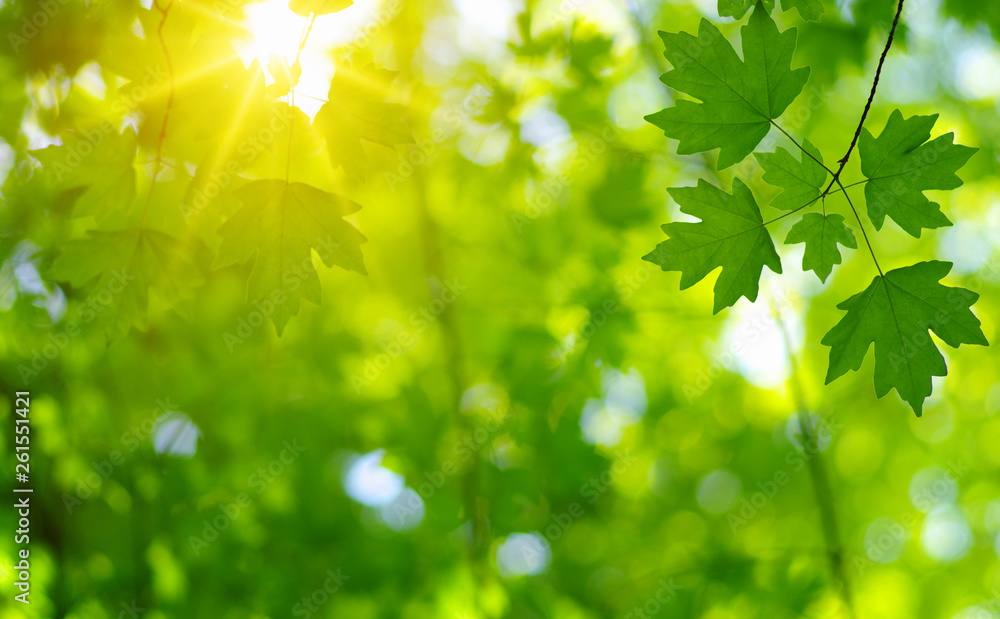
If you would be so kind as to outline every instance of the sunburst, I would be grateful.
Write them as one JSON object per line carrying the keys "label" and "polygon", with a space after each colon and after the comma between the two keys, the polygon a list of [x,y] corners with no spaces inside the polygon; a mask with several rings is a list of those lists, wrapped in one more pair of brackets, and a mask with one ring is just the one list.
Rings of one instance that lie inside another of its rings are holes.
{"label": "sunburst", "polygon": [[276,55],[291,66],[298,58],[302,71],[296,93],[306,95],[296,99],[296,105],[312,117],[322,103],[318,100],[326,96],[334,71],[334,67],[329,53],[332,48],[349,44],[365,29],[378,25],[379,3],[375,0],[361,0],[346,10],[333,14],[316,17],[305,47],[299,52],[299,45],[305,32],[307,18],[297,15],[289,9],[287,0],[267,0],[248,5],[245,9],[246,17],[243,26],[252,36],[238,47],[241,58],[247,65],[256,58],[265,68]]}

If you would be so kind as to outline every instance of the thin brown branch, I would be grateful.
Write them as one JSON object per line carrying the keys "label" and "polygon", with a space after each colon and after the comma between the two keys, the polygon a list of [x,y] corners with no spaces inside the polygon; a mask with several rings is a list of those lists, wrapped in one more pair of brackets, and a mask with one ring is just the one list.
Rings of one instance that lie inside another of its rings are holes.
{"label": "thin brown branch", "polygon": [[839,177],[847,163],[856,145],[875,96],[881,73],[888,52],[893,42],[895,33],[904,4],[904,0],[899,0],[893,22],[888,37],[886,44],[880,57],[870,93],[862,114],[861,118],[846,154],[839,161],[840,165],[827,188],[824,192],[824,196],[828,193],[835,183],[839,182]]}
{"label": "thin brown branch", "polygon": [[163,14],[162,19],[157,30],[158,39],[164,55],[168,70],[170,81],[168,99],[158,138],[156,156],[153,162],[151,186],[148,192],[140,225],[140,229],[144,228],[158,177],[163,165],[162,153],[175,96],[175,78],[173,64],[166,43],[163,31],[170,12],[174,4],[174,0],[170,0],[165,8],[161,8],[158,2],[154,1],[155,8]]}

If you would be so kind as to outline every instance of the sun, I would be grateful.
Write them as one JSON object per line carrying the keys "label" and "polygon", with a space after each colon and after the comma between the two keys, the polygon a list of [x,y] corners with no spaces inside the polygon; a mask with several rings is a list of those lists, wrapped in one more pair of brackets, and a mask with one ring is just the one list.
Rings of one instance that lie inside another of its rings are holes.
{"label": "sun", "polygon": [[[328,52],[333,48],[346,45],[356,40],[360,33],[380,26],[378,0],[356,0],[354,5],[337,13],[316,17],[306,45],[299,57],[302,74],[295,92],[306,96],[296,99],[296,105],[312,117],[321,105],[319,99],[325,98],[334,72],[333,63]],[[242,25],[252,36],[236,49],[247,67],[256,58],[265,69],[273,57],[280,57],[290,65],[294,63],[307,19],[288,9],[288,0],[266,0],[245,6],[245,19]],[[268,73],[268,83],[273,82],[273,77]]]}

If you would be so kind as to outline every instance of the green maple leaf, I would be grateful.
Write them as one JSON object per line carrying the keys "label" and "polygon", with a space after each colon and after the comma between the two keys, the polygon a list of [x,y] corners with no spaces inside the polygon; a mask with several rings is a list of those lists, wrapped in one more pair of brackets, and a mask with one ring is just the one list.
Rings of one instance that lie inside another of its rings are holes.
{"label": "green maple leaf", "polygon": [[372,64],[356,70],[341,66],[332,80],[327,102],[315,116],[315,124],[320,133],[325,136],[330,159],[334,167],[342,166],[349,175],[358,180],[364,179],[367,156],[362,145],[363,140],[391,147],[398,144],[413,143],[412,135],[402,119],[406,109],[403,105],[385,102],[386,94],[397,72],[375,68]]}
{"label": "green maple leaf", "polygon": [[714,313],[733,305],[742,296],[755,302],[759,289],[759,280],[763,267],[767,266],[775,273],[781,273],[781,265],[769,233],[764,227],[760,211],[751,192],[742,181],[736,179],[733,184],[733,195],[729,194],[703,180],[699,180],[697,187],[673,188],[667,190],[681,207],[682,212],[700,218],[700,223],[678,222],[663,225],[662,229],[670,237],[642,259],[658,264],[665,271],[681,271],[680,289],[689,288],[718,267],[723,269],[715,284]]}
{"label": "green maple leaf", "polygon": [[[797,160],[784,148],[777,148],[775,153],[755,153],[755,157],[764,170],[763,181],[783,189],[771,202],[770,206],[784,210],[795,210],[815,200],[820,196],[827,172],[822,164],[823,160],[821,153],[808,140],[804,140],[803,147],[806,151],[801,154],[801,159]],[[810,153],[814,157],[809,157],[806,152]]]}
{"label": "green maple leaf", "polygon": [[955,134],[949,133],[927,142],[938,115],[914,116],[904,120],[898,108],[891,115],[881,135],[876,140],[867,129],[863,129],[860,137],[859,148],[862,172],[869,180],[865,186],[868,214],[876,230],[880,230],[887,215],[909,234],[919,238],[922,228],[932,229],[951,225],[950,221],[940,210],[939,205],[930,201],[922,192],[933,189],[950,190],[961,186],[962,182],[955,173],[978,149],[952,143]]}
{"label": "green maple leaf", "polygon": [[875,344],[875,367],[874,378],[877,397],[882,397],[894,387],[902,399],[908,402],[918,416],[922,413],[923,400],[932,393],[931,377],[947,375],[946,363],[928,332],[932,331],[948,345],[956,348],[961,344],[988,345],[978,320],[970,309],[980,295],[965,289],[944,286],[938,281],[950,272],[952,263],[932,261],[894,270],[876,277],[866,289],[837,306],[848,313],[822,340],[822,344],[831,347],[829,368],[826,380],[828,384],[848,371],[859,369],[871,344]]}
{"label": "green maple leaf", "polygon": [[136,178],[133,164],[136,153],[136,135],[130,127],[120,134],[106,121],[97,127],[80,133],[65,134],[62,145],[31,151],[32,155],[42,163],[44,170],[54,178],[56,187],[61,190],[85,188],[76,202],[75,213],[80,216],[91,216],[100,221],[115,213],[127,210],[131,205],[136,192]]}
{"label": "green maple leaf", "polygon": [[319,16],[338,12],[352,6],[354,0],[290,0],[289,5],[289,9],[298,15],[305,17],[311,13]]}
{"label": "green maple leaf", "polygon": [[[717,6],[720,17],[731,17],[737,19],[741,19],[757,2],[757,0],[718,0]],[[774,7],[774,0],[763,0],[763,4],[769,13]]]}
{"label": "green maple leaf", "polygon": [[235,193],[244,205],[218,230],[222,240],[215,267],[245,262],[256,253],[256,259],[248,281],[247,303],[265,300],[275,305],[271,317],[279,336],[290,318],[298,313],[302,297],[318,305],[322,302],[320,281],[313,265],[312,249],[328,267],[336,266],[366,274],[360,246],[367,239],[343,217],[359,210],[360,206],[346,198],[300,183],[288,183],[278,180],[259,180],[248,184]]}
{"label": "green maple leaf", "polygon": [[[822,0],[781,0],[782,11],[789,11],[796,7],[802,18],[811,21],[819,21],[824,9]],[[732,17],[736,19],[741,19],[749,9],[755,5],[756,0],[718,0],[718,12],[721,17]],[[774,6],[774,0],[764,0],[765,9],[770,13]]]}
{"label": "green maple leaf", "polygon": [[781,0],[781,6],[784,11],[789,11],[794,8],[798,10],[802,18],[809,21],[819,21],[824,11],[823,0]]}
{"label": "green maple leaf", "polygon": [[80,309],[80,321],[85,323],[96,319],[102,326],[109,340],[124,337],[133,326],[145,332],[148,324],[148,292],[151,287],[162,302],[183,312],[189,312],[194,298],[194,289],[205,281],[198,267],[187,257],[188,252],[176,238],[163,232],[140,228],[131,228],[113,231],[90,231],[87,238],[69,242],[50,269],[50,277],[80,287],[95,280],[92,290]]}
{"label": "green maple leaf", "polygon": [[818,213],[807,213],[791,229],[785,240],[785,244],[806,243],[802,264],[803,271],[812,270],[823,283],[832,271],[833,266],[842,263],[838,243],[852,249],[857,249],[857,241],[851,229],[844,225],[844,217],[838,214],[823,215]]}
{"label": "green maple leaf", "polygon": [[678,100],[675,106],[647,116],[646,120],[662,129],[667,137],[679,139],[678,154],[691,154],[720,148],[718,167],[723,169],[741,161],[752,152],[769,131],[772,120],[778,118],[801,91],[808,78],[809,68],[789,69],[796,42],[795,28],[780,32],[762,4],[758,4],[742,31],[743,60],[715,26],[706,20],[701,21],[698,38],[686,33],[659,33],[665,47],[664,55],[675,68],[660,77],[667,86],[697,98],[701,103],[685,100]]}

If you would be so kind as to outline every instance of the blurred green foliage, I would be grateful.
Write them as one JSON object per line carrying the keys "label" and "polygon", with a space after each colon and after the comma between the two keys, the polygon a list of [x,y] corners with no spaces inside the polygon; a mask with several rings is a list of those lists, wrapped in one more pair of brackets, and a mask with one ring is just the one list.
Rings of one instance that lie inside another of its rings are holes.
{"label": "blurred green foliage", "polygon": [[[778,247],[786,273],[780,280],[764,271],[760,297],[712,316],[712,281],[678,294],[679,277],[640,260],[663,237],[658,225],[685,218],[665,190],[707,177],[727,188],[739,176],[765,205],[773,194],[754,158],[715,174],[716,153],[685,157],[642,117],[671,103],[656,30],[695,32],[706,16],[737,46],[739,23],[718,18],[716,2],[360,0],[351,8],[317,18],[306,50],[325,62],[302,62],[293,111],[269,60],[237,53],[254,43],[243,18],[276,3],[178,0],[163,23],[162,3],[8,0],[0,5],[0,232],[0,428],[13,437],[15,391],[31,390],[32,605],[14,602],[15,511],[0,511],[0,617],[559,617],[740,617],[850,617],[830,573],[806,461],[820,457],[830,476],[856,617],[1000,617],[1000,451],[1000,366],[989,347],[945,348],[949,371],[917,419],[895,394],[875,399],[870,353],[861,369],[823,387],[829,350],[819,340],[844,315],[836,306],[872,281],[870,256],[848,248],[824,287],[801,269],[802,245]],[[944,283],[980,293],[975,309],[987,338],[995,342],[1000,295],[1000,199],[996,19],[987,3],[911,0],[903,14],[904,37],[888,58],[869,126],[883,128],[891,114],[941,114],[934,128],[980,150],[962,171],[963,187],[931,194],[955,225],[918,240],[888,225],[879,235],[879,257],[888,270],[934,258],[956,263]],[[278,338],[266,304],[246,303],[252,260],[213,269],[221,225],[242,208],[237,193],[260,179],[283,178],[289,177],[363,206],[345,219],[368,239],[362,247],[366,273],[318,266],[323,304],[304,302]],[[843,151],[857,123],[895,7],[890,0],[827,1],[819,22],[775,8],[780,28],[800,28],[794,66],[811,66],[810,83],[785,113],[786,127],[827,153]],[[188,299],[163,285],[152,287],[145,328],[107,335],[103,286],[55,280],[57,259],[92,230],[134,227],[146,212],[144,224],[182,243],[177,255],[204,281]],[[135,188],[130,204],[98,222],[81,187],[63,185],[30,153],[103,125],[136,133]],[[313,122],[336,72],[368,67],[395,72],[378,90],[412,135],[326,147],[330,128]],[[800,450],[791,377],[802,386],[823,450]],[[292,85],[300,16],[292,29],[278,28]],[[171,92],[158,32],[161,24],[175,78],[168,131],[159,139]],[[773,130],[759,151],[790,146]],[[798,367],[792,377],[777,313]],[[13,464],[14,438],[0,444],[3,462]],[[330,31],[333,49],[316,48]]]}

